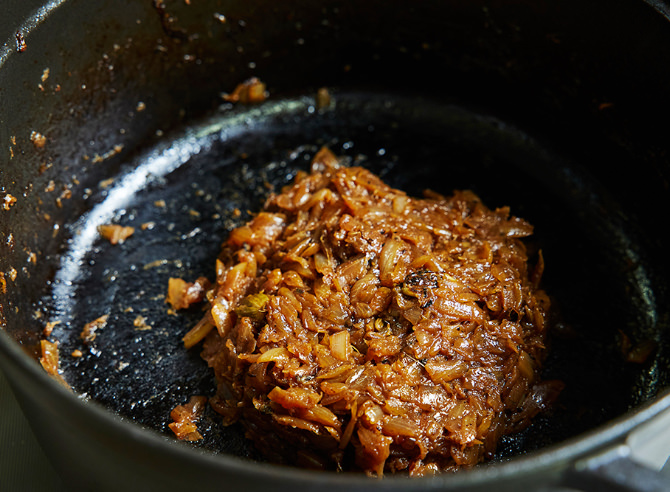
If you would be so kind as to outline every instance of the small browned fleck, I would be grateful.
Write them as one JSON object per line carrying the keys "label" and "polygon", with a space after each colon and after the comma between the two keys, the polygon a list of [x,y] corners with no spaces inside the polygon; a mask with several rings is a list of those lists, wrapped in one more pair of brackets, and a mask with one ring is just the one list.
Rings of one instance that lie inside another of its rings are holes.
{"label": "small browned fleck", "polygon": [[41,133],[36,131],[32,131],[30,136],[30,140],[37,149],[43,149],[45,146],[47,142],[46,137],[42,134]]}
{"label": "small browned fleck", "polygon": [[223,100],[234,103],[239,102],[243,104],[251,104],[263,102],[267,99],[268,95],[265,84],[255,77],[252,77],[236,86],[232,93],[228,94],[223,94]]}
{"label": "small browned fleck", "polygon": [[3,198],[2,208],[7,211],[8,210],[16,203],[17,199],[12,195],[8,193]]}
{"label": "small browned fleck", "polygon": [[331,97],[330,93],[327,88],[323,87],[318,90],[316,96],[315,102],[318,109],[328,108],[331,104]]}
{"label": "small browned fleck", "polygon": [[54,320],[56,321],[51,321],[47,322],[43,330],[44,337],[48,337],[52,334],[54,327],[61,323],[61,321],[59,320]]}
{"label": "small browned fleck", "polygon": [[38,171],[40,175],[42,174],[48,169],[52,167],[52,163],[46,162],[41,162]]}
{"label": "small browned fleck", "polygon": [[147,323],[146,318],[146,317],[139,315],[134,319],[133,325],[139,330],[151,330],[152,326]]}
{"label": "small browned fleck", "polygon": [[114,183],[115,179],[113,178],[108,178],[110,179],[106,179],[99,182],[99,187],[105,189],[109,187],[110,185]]}
{"label": "small browned fleck", "polygon": [[36,264],[37,262],[37,256],[35,253],[30,250],[26,248],[25,251],[26,252],[28,256],[27,260],[29,263]]}
{"label": "small browned fleck", "polygon": [[104,224],[98,226],[98,231],[102,237],[106,239],[113,245],[123,243],[127,239],[134,234],[135,229],[130,226],[123,226],[112,224]]}
{"label": "small browned fleck", "polygon": [[96,331],[103,328],[107,325],[108,315],[103,315],[90,322],[85,324],[80,334],[80,338],[87,344],[93,342],[97,335]]}
{"label": "small browned fleck", "polygon": [[11,136],[10,139],[10,144],[9,148],[10,160],[14,158],[14,148],[13,148],[16,144],[16,138],[15,136]]}
{"label": "small browned fleck", "polygon": [[72,191],[70,189],[66,188],[65,188],[57,199],[57,204],[60,209],[62,205],[62,200],[71,199],[72,195]]}

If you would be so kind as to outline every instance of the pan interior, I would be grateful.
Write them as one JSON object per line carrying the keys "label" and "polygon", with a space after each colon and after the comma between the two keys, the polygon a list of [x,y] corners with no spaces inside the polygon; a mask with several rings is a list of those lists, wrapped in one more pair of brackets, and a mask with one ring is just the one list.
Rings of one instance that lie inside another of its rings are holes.
{"label": "pan interior", "polygon": [[[71,226],[69,242],[45,302],[55,326],[52,337],[59,341],[62,373],[78,394],[142,425],[169,435],[169,411],[194,395],[213,395],[215,383],[197,348],[186,351],[180,338],[202,317],[201,308],[171,314],[164,300],[169,277],[213,277],[214,261],[229,230],[247,220],[270,192],[290,182],[298,170],[307,169],[312,156],[324,144],[352,164],[367,166],[392,185],[418,196],[426,187],[448,195],[454,189],[473,189],[490,208],[510,206],[513,214],[528,219],[537,229],[529,245],[532,252],[541,248],[546,262],[545,285],[558,310],[544,377],[562,379],[567,385],[557,407],[521,434],[504,438],[496,460],[505,460],[579,434],[622,414],[648,396],[634,388],[653,393],[657,384],[652,366],[622,364],[619,328],[634,338],[645,336],[640,327],[651,326],[654,308],[643,269],[630,270],[636,251],[623,226],[614,219],[613,206],[581,168],[526,133],[493,117],[446,101],[403,95],[337,91],[329,108],[317,108],[309,95],[246,107],[227,105],[180,133],[165,136],[160,145],[137,154],[114,179],[102,182],[88,195],[89,211]],[[200,425],[204,440],[186,445],[258,459],[238,427],[223,428],[209,408]],[[135,233],[122,244],[112,245],[97,235],[97,226],[108,223],[134,227]],[[87,346],[79,336],[84,324],[107,314],[107,323]],[[602,211],[606,208],[611,215],[604,221]],[[77,349],[84,354],[78,358],[71,355]]]}

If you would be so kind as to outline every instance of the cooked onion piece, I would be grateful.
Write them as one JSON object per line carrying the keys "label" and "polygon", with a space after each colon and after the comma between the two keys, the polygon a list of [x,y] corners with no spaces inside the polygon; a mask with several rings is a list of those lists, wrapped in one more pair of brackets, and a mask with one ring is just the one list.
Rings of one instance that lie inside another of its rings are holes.
{"label": "cooked onion piece", "polygon": [[59,353],[58,344],[55,342],[51,342],[44,339],[40,341],[40,348],[41,354],[39,361],[46,372],[62,385],[70,390],[70,387],[61,374],[59,370]]}
{"label": "cooked onion piece", "polygon": [[192,396],[187,404],[175,406],[170,415],[173,420],[168,426],[174,433],[179,440],[195,441],[203,438],[197,428],[197,423],[203,413],[207,400],[205,396]]}
{"label": "cooked onion piece", "polygon": [[113,245],[120,244],[133,235],[135,231],[133,227],[127,226],[122,226],[114,224],[104,224],[97,227],[101,236],[109,241]]}

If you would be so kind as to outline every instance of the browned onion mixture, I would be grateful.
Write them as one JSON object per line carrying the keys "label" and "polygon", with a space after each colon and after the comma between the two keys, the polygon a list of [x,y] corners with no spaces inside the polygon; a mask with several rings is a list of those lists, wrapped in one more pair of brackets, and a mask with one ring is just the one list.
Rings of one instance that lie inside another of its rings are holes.
{"label": "browned onion mixture", "polygon": [[[299,173],[294,184],[269,198],[263,210],[249,223],[232,231],[216,263],[216,283],[206,291],[210,306],[205,317],[183,339],[188,348],[205,339],[202,355],[215,372],[219,389],[210,402],[228,424],[240,421],[258,448],[272,461],[324,469],[362,470],[373,476],[402,471],[417,476],[474,465],[492,455],[501,436],[521,429],[559,393],[560,383],[539,381],[538,372],[543,356],[549,298],[537,285],[544,269],[541,254],[534,269],[529,269],[526,249],[520,239],[532,233],[532,226],[502,208],[491,212],[473,192],[458,191],[450,199],[431,192],[419,200],[386,185],[366,168],[342,166],[330,151],[323,148],[314,158],[311,174]],[[202,298],[206,283],[202,281],[173,287],[172,298],[183,307]]]}

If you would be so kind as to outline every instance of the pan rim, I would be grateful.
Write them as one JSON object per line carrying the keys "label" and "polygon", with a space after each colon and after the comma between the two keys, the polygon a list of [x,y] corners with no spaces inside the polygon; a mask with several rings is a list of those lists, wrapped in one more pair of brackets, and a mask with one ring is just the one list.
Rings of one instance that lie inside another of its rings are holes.
{"label": "pan rim", "polygon": [[[362,474],[315,471],[266,463],[189,447],[155,431],[123,418],[95,402],[84,400],[66,389],[46,373],[37,363],[21,350],[18,345],[3,328],[0,335],[0,368],[6,373],[6,365],[10,364],[33,380],[48,398],[56,398],[58,403],[67,405],[87,413],[98,422],[121,435],[133,436],[136,443],[150,449],[158,450],[186,463],[194,463],[215,473],[226,474],[232,472],[242,477],[267,479],[316,485],[365,486],[372,489],[391,490],[411,484],[421,485],[422,490],[438,489],[447,486],[473,486],[530,476],[553,471],[559,473],[566,471],[578,461],[606,448],[623,442],[629,433],[670,408],[670,390],[617,418],[582,434],[534,452],[499,463],[493,463],[452,474],[443,474],[433,477],[414,478],[404,477],[388,477],[382,480],[374,480]],[[16,391],[14,382],[8,378],[11,387]]]}

